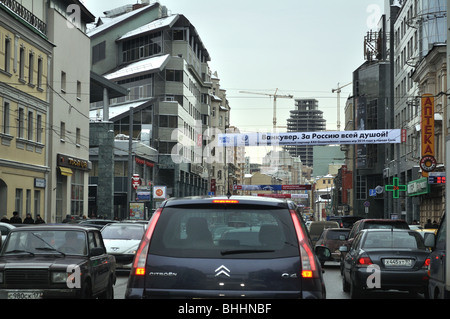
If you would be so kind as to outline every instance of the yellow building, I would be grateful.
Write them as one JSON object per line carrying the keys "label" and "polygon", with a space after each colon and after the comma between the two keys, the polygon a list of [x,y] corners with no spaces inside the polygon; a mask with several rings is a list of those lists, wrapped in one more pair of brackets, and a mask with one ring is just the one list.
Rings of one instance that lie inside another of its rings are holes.
{"label": "yellow building", "polygon": [[0,218],[7,214],[8,218],[12,216],[13,211],[18,211],[22,220],[27,213],[31,213],[34,219],[38,213],[45,219],[46,212],[44,211],[46,187],[46,176],[49,172],[49,168],[46,162],[46,142],[48,134],[47,117],[49,107],[47,91],[48,67],[53,46],[47,39],[45,32],[45,25],[42,21],[43,17],[31,15],[22,7],[7,8],[5,3],[0,3]]}

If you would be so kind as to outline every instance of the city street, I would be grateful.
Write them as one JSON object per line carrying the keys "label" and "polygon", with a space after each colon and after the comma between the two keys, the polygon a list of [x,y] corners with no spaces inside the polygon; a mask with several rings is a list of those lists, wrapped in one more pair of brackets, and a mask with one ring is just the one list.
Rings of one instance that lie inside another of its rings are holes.
{"label": "city street", "polygon": [[[327,299],[350,299],[350,294],[342,292],[342,284],[340,272],[339,267],[339,263],[327,262],[324,268],[324,278],[327,291]],[[387,292],[375,292],[367,296],[368,299],[423,299],[423,295],[412,295],[406,292],[392,291]],[[124,299],[128,276],[128,272],[119,272],[118,274],[117,281],[115,287],[115,299]]]}

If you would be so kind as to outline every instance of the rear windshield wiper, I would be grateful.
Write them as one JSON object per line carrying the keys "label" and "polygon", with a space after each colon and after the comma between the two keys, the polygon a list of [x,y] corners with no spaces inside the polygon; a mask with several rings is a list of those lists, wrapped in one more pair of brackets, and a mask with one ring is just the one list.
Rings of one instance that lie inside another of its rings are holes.
{"label": "rear windshield wiper", "polygon": [[228,255],[238,254],[257,253],[264,253],[275,252],[275,250],[267,250],[249,249],[242,249],[240,250],[229,250],[221,251],[221,255],[223,256]]}

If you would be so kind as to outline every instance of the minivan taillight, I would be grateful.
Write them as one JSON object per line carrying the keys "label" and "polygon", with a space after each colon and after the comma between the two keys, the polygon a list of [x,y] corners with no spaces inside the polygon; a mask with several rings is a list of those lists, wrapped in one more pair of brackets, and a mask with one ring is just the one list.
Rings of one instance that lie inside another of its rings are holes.
{"label": "minivan taillight", "polygon": [[131,274],[133,274],[137,276],[141,276],[145,275],[145,268],[148,250],[153,232],[161,213],[162,209],[160,208],[155,211],[149,223],[147,230],[142,239],[137,251],[133,262],[133,266]]}
{"label": "minivan taillight", "polygon": [[308,242],[306,235],[303,230],[298,219],[298,217],[295,211],[291,211],[291,217],[293,221],[295,228],[299,244],[299,250],[301,258],[302,266],[302,270],[301,274],[302,278],[319,278],[318,271],[315,256]]}

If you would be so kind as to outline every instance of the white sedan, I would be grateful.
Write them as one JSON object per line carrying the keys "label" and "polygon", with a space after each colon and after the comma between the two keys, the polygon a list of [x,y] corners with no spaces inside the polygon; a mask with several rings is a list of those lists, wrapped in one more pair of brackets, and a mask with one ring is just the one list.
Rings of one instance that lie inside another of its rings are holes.
{"label": "white sedan", "polygon": [[105,246],[106,246],[107,253],[114,256],[116,260],[116,268],[121,269],[131,269],[131,263],[132,263],[137,249],[146,229],[146,224],[130,223],[115,223],[106,225],[101,231]]}

